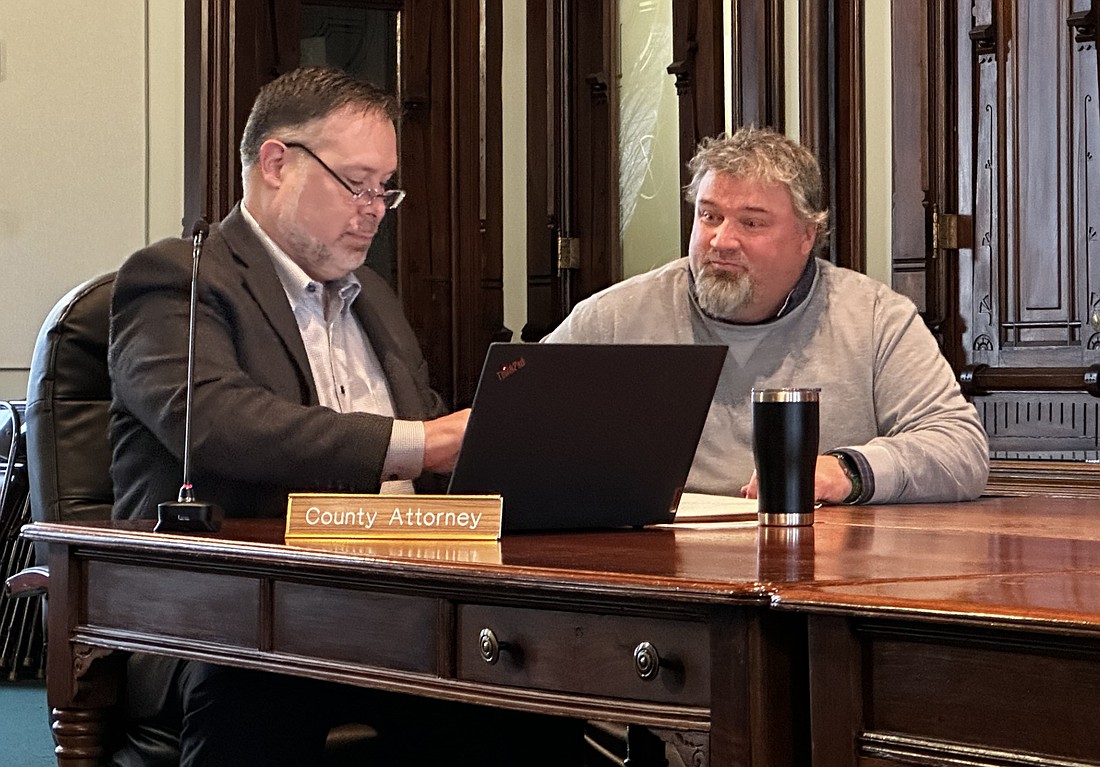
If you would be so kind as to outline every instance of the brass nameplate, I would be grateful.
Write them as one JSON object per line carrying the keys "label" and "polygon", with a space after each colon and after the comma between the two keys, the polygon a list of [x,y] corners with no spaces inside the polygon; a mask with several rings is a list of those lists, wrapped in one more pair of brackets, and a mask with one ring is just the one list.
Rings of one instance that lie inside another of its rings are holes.
{"label": "brass nameplate", "polygon": [[498,495],[428,495],[293,493],[288,498],[286,539],[374,539],[383,538],[461,540],[496,540],[500,538],[502,525],[502,497]]}

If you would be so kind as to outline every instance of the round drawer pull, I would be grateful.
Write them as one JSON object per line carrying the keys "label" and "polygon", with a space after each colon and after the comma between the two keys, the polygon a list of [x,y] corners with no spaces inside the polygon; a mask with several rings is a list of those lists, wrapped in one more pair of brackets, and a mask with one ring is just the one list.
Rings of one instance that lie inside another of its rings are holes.
{"label": "round drawer pull", "polygon": [[656,677],[660,669],[660,657],[658,652],[654,645],[647,641],[643,641],[634,649],[634,668],[640,678],[645,679],[651,679]]}
{"label": "round drawer pull", "polygon": [[480,631],[479,638],[479,649],[482,660],[489,664],[494,664],[498,661],[500,656],[501,646],[493,630],[489,628],[484,628]]}

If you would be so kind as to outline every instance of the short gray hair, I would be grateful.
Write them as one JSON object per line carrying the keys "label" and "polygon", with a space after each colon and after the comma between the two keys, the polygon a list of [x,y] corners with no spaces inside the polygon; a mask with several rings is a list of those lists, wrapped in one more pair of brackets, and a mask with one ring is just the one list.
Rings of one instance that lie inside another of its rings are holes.
{"label": "short gray hair", "polygon": [[341,70],[329,67],[305,67],[288,72],[262,87],[252,108],[242,135],[240,150],[242,166],[245,170],[257,161],[261,145],[271,137],[295,133],[313,121],[324,118],[343,108],[355,109],[365,114],[377,113],[396,123],[400,116],[400,106],[393,96],[373,85]]}
{"label": "short gray hair", "polygon": [[776,131],[748,126],[739,129],[732,136],[727,134],[703,139],[688,165],[693,177],[684,190],[686,200],[694,206],[701,181],[709,171],[765,183],[783,183],[789,190],[796,215],[804,222],[817,224],[817,242],[821,243],[827,234],[828,210],[824,203],[824,189],[820,169],[815,157],[807,148]]}

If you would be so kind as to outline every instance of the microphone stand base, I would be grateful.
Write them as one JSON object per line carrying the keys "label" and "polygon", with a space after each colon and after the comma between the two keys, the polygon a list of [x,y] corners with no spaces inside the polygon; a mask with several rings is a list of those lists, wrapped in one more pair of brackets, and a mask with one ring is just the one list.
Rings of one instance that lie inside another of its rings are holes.
{"label": "microphone stand base", "polygon": [[153,532],[215,532],[219,530],[224,516],[222,509],[215,504],[196,501],[172,501],[158,504],[158,521]]}

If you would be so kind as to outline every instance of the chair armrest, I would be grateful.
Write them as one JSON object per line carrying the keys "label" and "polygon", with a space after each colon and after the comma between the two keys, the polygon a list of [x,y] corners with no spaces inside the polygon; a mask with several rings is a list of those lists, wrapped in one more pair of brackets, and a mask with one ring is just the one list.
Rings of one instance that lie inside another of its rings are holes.
{"label": "chair armrest", "polygon": [[6,579],[4,587],[7,594],[16,597],[28,597],[46,594],[49,580],[49,568],[45,566],[32,566],[18,572]]}

